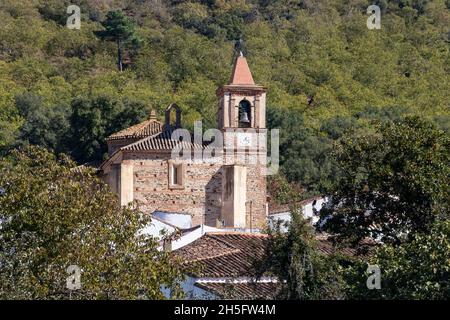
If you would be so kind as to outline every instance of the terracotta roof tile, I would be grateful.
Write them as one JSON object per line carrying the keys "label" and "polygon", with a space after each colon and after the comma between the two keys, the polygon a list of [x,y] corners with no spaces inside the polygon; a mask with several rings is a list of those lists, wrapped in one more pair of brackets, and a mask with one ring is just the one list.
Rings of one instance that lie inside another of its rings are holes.
{"label": "terracotta roof tile", "polygon": [[252,75],[247,62],[246,58],[241,54],[236,58],[231,77],[230,82],[229,84],[234,85],[255,85]]}
{"label": "terracotta roof tile", "polygon": [[171,138],[172,130],[166,130],[152,136],[146,137],[138,141],[125,146],[120,149],[123,150],[133,151],[156,150],[171,150],[177,146],[185,148],[189,148],[193,149],[202,148],[207,147],[205,146],[196,144],[190,141],[184,141],[174,140]]}
{"label": "terracotta roof tile", "polygon": [[275,299],[280,291],[281,289],[281,283],[271,282],[249,282],[247,283],[196,283],[195,285],[201,288],[219,296],[223,299]]}
{"label": "terracotta roof tile", "polygon": [[161,132],[163,128],[163,124],[160,122],[152,118],[143,122],[122,130],[111,135],[106,140],[127,139],[138,139],[154,135]]}
{"label": "terracotta roof tile", "polygon": [[[266,234],[249,233],[236,233],[230,232],[218,233],[209,233],[189,244],[173,252],[181,258],[187,266],[197,265],[201,270],[194,275],[200,277],[249,277],[253,276],[253,271],[254,263],[263,259],[267,236]],[[353,256],[357,254],[356,249],[346,248],[336,248],[329,239],[328,235],[324,234],[320,234],[315,237],[318,241],[318,250],[324,254],[330,254],[338,252],[345,255]]]}
{"label": "terracotta roof tile", "polygon": [[264,239],[268,237],[262,234],[226,233],[209,233],[182,248],[175,251],[176,255],[182,257],[186,264],[190,264],[198,263],[201,268],[198,276],[209,277],[231,277],[248,276],[256,259],[262,257],[264,252]]}

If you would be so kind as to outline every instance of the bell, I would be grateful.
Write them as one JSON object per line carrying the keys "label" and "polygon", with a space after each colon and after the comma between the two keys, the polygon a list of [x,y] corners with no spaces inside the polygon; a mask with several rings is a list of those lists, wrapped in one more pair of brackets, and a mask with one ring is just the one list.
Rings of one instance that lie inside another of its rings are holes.
{"label": "bell", "polygon": [[239,121],[242,123],[249,123],[250,121],[248,117],[248,116],[247,112],[243,112],[242,111],[241,116]]}

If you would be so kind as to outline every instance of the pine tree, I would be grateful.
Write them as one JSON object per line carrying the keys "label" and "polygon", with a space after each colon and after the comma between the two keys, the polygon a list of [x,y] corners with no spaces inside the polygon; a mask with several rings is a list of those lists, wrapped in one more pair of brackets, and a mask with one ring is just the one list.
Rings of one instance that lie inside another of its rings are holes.
{"label": "pine tree", "polygon": [[119,71],[123,71],[123,48],[125,44],[132,42],[139,42],[136,34],[135,29],[134,23],[119,10],[108,12],[105,20],[101,23],[106,30],[101,31],[97,31],[96,34],[98,36],[103,40],[112,41],[116,42],[117,46],[117,56],[118,60],[117,63]]}

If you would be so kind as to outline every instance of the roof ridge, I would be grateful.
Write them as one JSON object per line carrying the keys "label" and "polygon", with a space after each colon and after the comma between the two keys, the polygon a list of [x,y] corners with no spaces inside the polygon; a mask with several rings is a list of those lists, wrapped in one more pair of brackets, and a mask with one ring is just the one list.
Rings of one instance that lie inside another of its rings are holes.
{"label": "roof ridge", "polygon": [[231,244],[221,239],[216,237],[212,234],[210,234],[206,233],[205,235],[210,237],[215,240],[219,242],[237,250],[242,251],[242,250]]}
{"label": "roof ridge", "polygon": [[145,135],[145,132],[141,132],[144,131],[150,125],[154,124],[158,125],[160,132],[163,126],[163,122],[151,118],[138,123],[113,133],[106,138],[106,140],[110,140],[123,138],[127,138],[141,135]]}
{"label": "roof ridge", "polygon": [[253,237],[268,237],[268,235],[263,233],[255,233],[239,231],[211,231],[206,233],[209,235],[241,235]]}
{"label": "roof ridge", "polygon": [[130,144],[128,144],[124,146],[117,150],[126,150],[128,147],[136,145],[141,142],[147,139],[151,139],[162,133],[163,132],[159,132],[152,135],[144,137]]}
{"label": "roof ridge", "polygon": [[129,150],[133,151],[135,147],[138,150],[155,150],[160,149],[164,150],[168,149],[172,149],[176,146],[186,146],[188,145],[192,148],[208,148],[202,144],[198,144],[190,139],[190,141],[178,140],[172,139],[171,135],[174,129],[171,128],[167,128],[153,135],[144,137],[132,143],[122,147],[120,150]]}

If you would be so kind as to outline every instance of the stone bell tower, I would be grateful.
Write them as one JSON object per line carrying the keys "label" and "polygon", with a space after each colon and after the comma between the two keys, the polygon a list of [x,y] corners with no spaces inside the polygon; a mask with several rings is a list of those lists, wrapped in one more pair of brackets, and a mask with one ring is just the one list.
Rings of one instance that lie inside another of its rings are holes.
{"label": "stone bell tower", "polygon": [[244,57],[241,51],[235,61],[230,80],[228,84],[220,88],[217,92],[219,100],[218,126],[220,129],[231,128],[257,128],[266,129],[266,88],[255,84],[245,57]]}
{"label": "stone bell tower", "polygon": [[266,191],[266,159],[267,155],[266,138],[267,133],[266,124],[266,87],[255,84],[246,59],[241,51],[235,60],[229,83],[218,89],[217,94],[219,99],[218,112],[218,128],[223,132],[224,146],[224,165],[222,179],[222,218],[226,227],[260,228],[265,225],[267,214]]}

